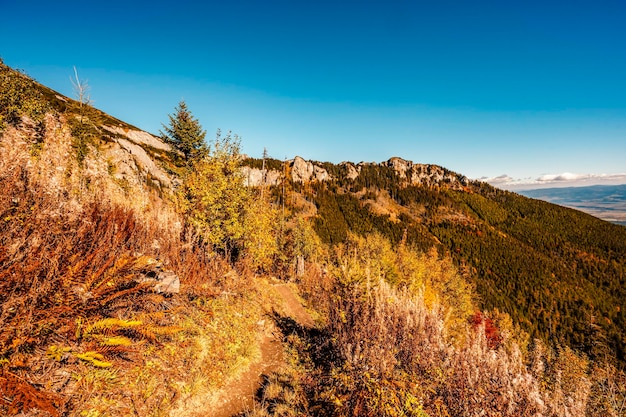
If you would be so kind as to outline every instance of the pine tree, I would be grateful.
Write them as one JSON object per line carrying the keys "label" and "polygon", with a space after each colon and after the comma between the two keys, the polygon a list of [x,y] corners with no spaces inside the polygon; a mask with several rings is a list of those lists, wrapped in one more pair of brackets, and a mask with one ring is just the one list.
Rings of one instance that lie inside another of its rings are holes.
{"label": "pine tree", "polygon": [[164,130],[160,132],[163,139],[172,145],[183,154],[184,158],[187,163],[191,161],[200,159],[206,155],[208,151],[207,145],[204,140],[206,133],[202,128],[198,120],[192,114],[184,101],[181,101],[175,109],[175,113],[168,115],[169,119],[169,126],[163,125]]}

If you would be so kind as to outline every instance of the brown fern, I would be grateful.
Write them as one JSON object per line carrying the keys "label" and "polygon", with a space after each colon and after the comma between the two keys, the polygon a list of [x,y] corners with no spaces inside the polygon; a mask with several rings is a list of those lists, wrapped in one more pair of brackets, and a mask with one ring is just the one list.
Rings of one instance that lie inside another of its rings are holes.
{"label": "brown fern", "polygon": [[[59,210],[60,205],[68,202],[70,196],[52,195],[43,187],[30,181],[28,171],[16,165],[15,170],[0,170],[0,366],[0,415],[12,415],[37,409],[55,416],[60,414],[56,410],[65,406],[61,396],[47,392],[33,381],[51,381],[49,372],[81,363],[91,366],[122,366],[133,362],[144,345],[176,333],[181,329],[173,326],[167,313],[173,296],[153,293],[150,282],[142,282],[142,276],[156,268],[153,258],[136,254],[151,253],[154,236],[160,236],[156,226],[146,226],[132,211],[100,202],[85,205],[73,212]],[[170,242],[165,238],[161,239],[164,253],[173,258],[182,253],[175,235]],[[61,393],[67,381],[48,387]],[[169,266],[180,268],[185,262],[176,260]],[[202,271],[205,264],[199,262],[194,270]]]}
{"label": "brown fern", "polygon": [[24,411],[39,410],[47,412],[54,417],[59,416],[59,410],[63,407],[64,403],[62,398],[53,394],[39,390],[19,376],[5,370],[0,370],[0,411],[4,409],[7,415],[14,415]]}

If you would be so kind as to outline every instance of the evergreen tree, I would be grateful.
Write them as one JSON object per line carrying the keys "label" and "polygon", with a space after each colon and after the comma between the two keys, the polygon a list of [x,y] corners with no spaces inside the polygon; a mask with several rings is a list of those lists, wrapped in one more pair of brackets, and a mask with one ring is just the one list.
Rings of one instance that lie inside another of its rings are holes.
{"label": "evergreen tree", "polygon": [[168,115],[169,119],[169,126],[163,125],[164,130],[160,132],[163,139],[172,145],[183,154],[186,162],[200,159],[206,155],[208,150],[204,140],[206,133],[202,128],[198,120],[192,114],[184,101],[181,101],[176,108],[174,114]]}

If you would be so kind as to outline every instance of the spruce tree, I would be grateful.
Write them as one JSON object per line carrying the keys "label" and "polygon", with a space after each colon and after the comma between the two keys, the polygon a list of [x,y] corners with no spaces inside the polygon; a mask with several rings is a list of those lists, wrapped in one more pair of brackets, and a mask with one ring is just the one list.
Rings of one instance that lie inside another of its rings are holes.
{"label": "spruce tree", "polygon": [[184,101],[181,101],[175,109],[175,113],[168,115],[169,119],[169,126],[163,125],[164,130],[160,132],[163,139],[172,145],[183,154],[186,163],[200,159],[206,155],[208,151],[207,145],[204,140],[206,133],[202,128],[198,120],[192,114]]}

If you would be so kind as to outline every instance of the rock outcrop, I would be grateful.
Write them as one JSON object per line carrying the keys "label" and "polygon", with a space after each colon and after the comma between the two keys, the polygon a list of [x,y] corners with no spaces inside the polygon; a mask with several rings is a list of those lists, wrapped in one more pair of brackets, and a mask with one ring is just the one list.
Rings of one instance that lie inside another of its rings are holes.
{"label": "rock outcrop", "polygon": [[406,178],[406,172],[413,167],[413,162],[397,157],[392,157],[387,161],[380,164],[385,165],[394,169],[400,178]]}
{"label": "rock outcrop", "polygon": [[360,165],[355,167],[355,165],[350,162],[343,162],[339,165],[346,168],[346,178],[352,180],[356,179],[359,175],[360,171]]}
{"label": "rock outcrop", "polygon": [[147,145],[153,148],[166,151],[172,151],[172,147],[159,138],[152,135],[144,131],[134,130],[121,127],[103,125],[103,128],[117,136],[124,137],[137,144],[143,145]]}
{"label": "rock outcrop", "polygon": [[[361,162],[357,164],[345,161],[340,163],[339,178],[333,178],[324,167],[315,162],[307,161],[301,157],[297,156],[289,163],[291,181],[300,183],[314,181],[322,182],[337,179],[343,179],[356,180],[361,174],[364,167],[375,167],[390,168],[394,170],[402,185],[407,186],[411,185],[430,186],[444,184],[454,189],[459,189],[469,184],[469,180],[463,176],[436,165],[426,164],[419,164],[397,157],[393,157],[386,161],[380,163],[372,162]],[[282,172],[275,170],[265,170],[244,166],[242,169],[245,186],[259,186],[263,185],[272,186],[279,185],[282,180]]]}
{"label": "rock outcrop", "polygon": [[332,179],[325,168],[315,165],[311,161],[306,161],[297,155],[291,163],[291,173],[292,181],[296,182],[317,181],[326,181]]}
{"label": "rock outcrop", "polygon": [[244,180],[244,185],[247,186],[256,187],[264,185],[267,186],[273,186],[277,185],[281,183],[281,172],[274,170],[267,170],[263,171],[262,169],[245,166],[242,169]]}
{"label": "rock outcrop", "polygon": [[115,178],[128,180],[135,175],[139,174],[144,177],[148,177],[157,182],[163,187],[170,188],[172,185],[172,181],[162,168],[159,167],[142,146],[126,139],[118,138],[114,140],[117,146],[113,145],[109,151],[112,162],[118,169],[113,174]]}
{"label": "rock outcrop", "polygon": [[410,161],[397,157],[393,157],[386,161],[380,164],[392,168],[393,168],[399,178],[405,180],[408,185],[419,185],[430,186],[443,183],[449,184],[453,188],[460,188],[468,183],[467,178],[445,169],[437,165],[425,164],[416,164]]}

